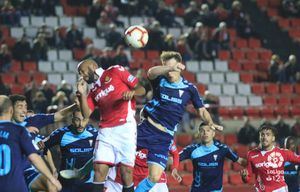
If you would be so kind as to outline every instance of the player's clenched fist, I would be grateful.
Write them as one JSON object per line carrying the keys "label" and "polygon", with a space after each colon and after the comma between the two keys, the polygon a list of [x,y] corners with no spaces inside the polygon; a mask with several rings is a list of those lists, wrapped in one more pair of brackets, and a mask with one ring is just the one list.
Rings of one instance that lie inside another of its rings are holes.
{"label": "player's clenched fist", "polygon": [[124,100],[131,100],[133,97],[135,93],[135,91],[127,91],[122,94]]}
{"label": "player's clenched fist", "polygon": [[185,65],[184,65],[181,63],[176,63],[173,68],[174,71],[180,72],[184,70],[185,69]]}

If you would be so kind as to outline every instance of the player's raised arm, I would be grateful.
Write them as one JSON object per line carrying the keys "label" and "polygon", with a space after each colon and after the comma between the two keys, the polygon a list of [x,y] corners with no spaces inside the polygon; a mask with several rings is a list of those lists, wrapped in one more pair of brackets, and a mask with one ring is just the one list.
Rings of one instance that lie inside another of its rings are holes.
{"label": "player's raised arm", "polygon": [[237,159],[237,164],[238,162],[241,166],[246,167],[247,165],[247,160],[243,158],[239,157],[238,161]]}
{"label": "player's raised arm", "polygon": [[208,111],[207,111],[205,107],[202,107],[197,109],[197,114],[203,121],[207,122],[207,123],[212,129],[221,131],[223,130],[223,126],[217,125],[213,122],[211,116]]}
{"label": "player's raised arm", "polygon": [[246,183],[248,183],[249,182],[252,175],[253,170],[252,165],[250,160],[250,156],[248,152],[247,159],[247,168],[242,170],[241,170],[240,174],[243,182]]}
{"label": "player's raised arm", "polygon": [[76,103],[75,103],[71,105],[62,109],[55,113],[54,114],[54,120],[55,122],[59,122],[63,120],[65,118],[78,107]]}
{"label": "player's raised arm", "polygon": [[79,100],[80,106],[80,108],[84,117],[85,118],[89,118],[92,112],[93,112],[90,108],[88,104],[88,101],[89,97],[87,93],[87,83],[83,80],[85,79],[81,78],[80,79],[77,84],[77,96]]}
{"label": "player's raised arm", "polygon": [[158,76],[167,74],[168,73],[174,71],[180,72],[185,69],[185,66],[181,63],[176,63],[175,65],[171,66],[165,66],[167,65],[161,66],[157,66],[153,67],[148,70],[147,75],[150,80],[156,79]]}
{"label": "player's raised arm", "polygon": [[63,188],[62,187],[60,183],[52,174],[48,168],[45,163],[39,155],[35,153],[33,153],[29,155],[28,158],[35,167],[57,188],[58,192],[59,191]]}

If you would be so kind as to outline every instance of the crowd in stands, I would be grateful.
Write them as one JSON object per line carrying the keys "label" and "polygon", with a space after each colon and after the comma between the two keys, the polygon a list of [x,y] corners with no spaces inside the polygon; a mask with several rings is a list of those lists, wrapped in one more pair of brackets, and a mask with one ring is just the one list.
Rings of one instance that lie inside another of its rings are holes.
{"label": "crowd in stands", "polygon": [[283,16],[287,17],[291,17],[300,16],[300,1],[298,0],[282,0],[281,7],[281,11]]}

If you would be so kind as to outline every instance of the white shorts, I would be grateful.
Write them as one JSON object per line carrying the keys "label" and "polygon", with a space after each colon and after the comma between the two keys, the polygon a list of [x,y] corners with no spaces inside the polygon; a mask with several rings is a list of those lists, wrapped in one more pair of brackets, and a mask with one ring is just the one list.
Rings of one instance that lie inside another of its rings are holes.
{"label": "white shorts", "polygon": [[137,126],[136,121],[130,121],[122,125],[109,128],[103,128],[99,129],[99,132],[96,141],[94,153],[94,163],[98,163],[105,164],[112,166],[114,166],[120,163],[127,166],[134,167],[136,147],[137,131]]}
{"label": "white shorts", "polygon": [[149,192],[168,192],[169,191],[166,183],[156,183],[154,186]]}

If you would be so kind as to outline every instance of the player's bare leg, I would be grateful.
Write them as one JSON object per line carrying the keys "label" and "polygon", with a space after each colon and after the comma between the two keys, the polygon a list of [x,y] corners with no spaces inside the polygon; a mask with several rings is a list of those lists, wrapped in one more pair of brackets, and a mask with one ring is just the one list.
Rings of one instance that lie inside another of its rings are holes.
{"label": "player's bare leg", "polygon": [[31,184],[30,188],[32,192],[33,191],[42,191],[53,192],[57,192],[57,190],[55,186],[49,181],[48,180],[45,176],[41,175]]}
{"label": "player's bare leg", "polygon": [[162,174],[164,170],[163,169],[161,166],[154,164],[148,164],[149,174],[148,178],[147,178],[140,182],[135,191],[136,192],[144,192],[148,191],[159,181]]}
{"label": "player's bare leg", "polygon": [[104,186],[105,180],[109,170],[109,166],[105,164],[94,164],[94,172],[95,172],[93,184],[93,188],[92,192],[103,192],[104,190]]}
{"label": "player's bare leg", "polygon": [[122,192],[132,192],[134,191],[133,176],[133,168],[125,165],[120,164],[122,165],[120,167],[121,171],[121,175],[123,184],[123,187]]}

